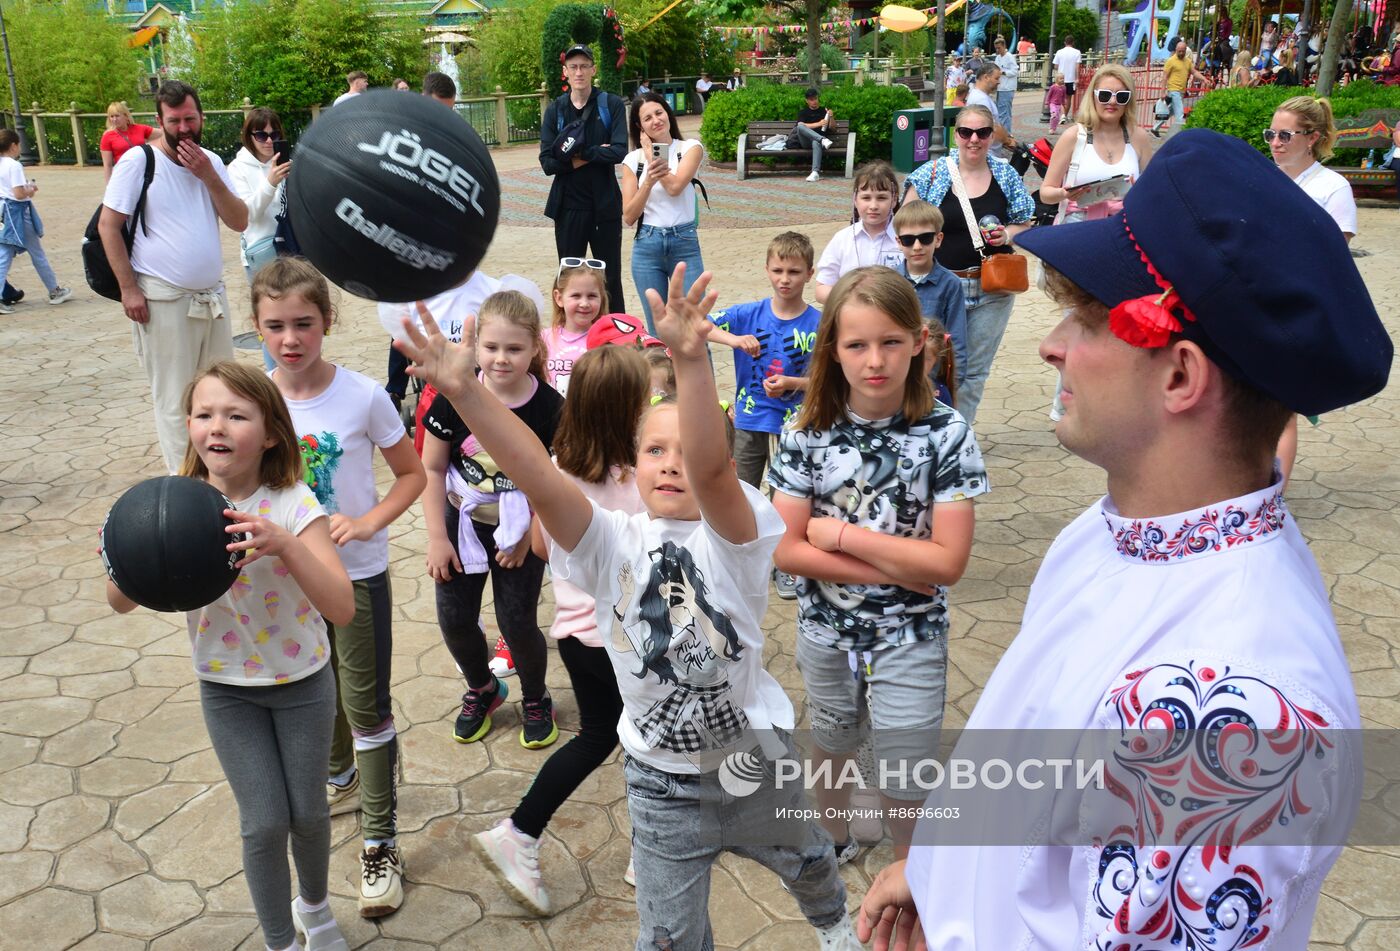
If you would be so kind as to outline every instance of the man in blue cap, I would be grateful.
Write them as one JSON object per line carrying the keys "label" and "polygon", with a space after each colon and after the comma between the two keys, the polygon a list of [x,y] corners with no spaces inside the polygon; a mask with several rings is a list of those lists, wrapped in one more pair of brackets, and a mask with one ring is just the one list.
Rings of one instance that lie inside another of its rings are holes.
{"label": "man in blue cap", "polygon": [[[976,732],[1003,731],[1050,745],[1048,730],[1095,737],[1111,749],[1101,790],[1047,796],[1034,839],[1011,842],[987,821],[985,835],[931,848],[938,823],[921,823],[909,861],[881,872],[862,905],[861,938],[875,932],[877,950],[919,936],[941,951],[1084,948],[1142,951],[1245,947],[1305,951],[1322,882],[1342,849],[1357,801],[1355,735],[1360,723],[1354,688],[1320,573],[1284,502],[1273,448],[1292,413],[1321,414],[1373,396],[1386,385],[1393,348],[1341,235],[1327,214],[1247,143],[1211,132],[1191,129],[1163,145],[1114,218],[1031,230],[1017,241],[1046,265],[1048,290],[1067,315],[1041,344],[1041,355],[1064,376],[1066,412],[1055,431],[1064,447],[1106,470],[1108,494],[1062,531],[1045,556],[1027,601],[1022,628],[984,688],[954,757]],[[1299,239],[1292,245],[1257,241],[1257,223],[1268,219]]]}

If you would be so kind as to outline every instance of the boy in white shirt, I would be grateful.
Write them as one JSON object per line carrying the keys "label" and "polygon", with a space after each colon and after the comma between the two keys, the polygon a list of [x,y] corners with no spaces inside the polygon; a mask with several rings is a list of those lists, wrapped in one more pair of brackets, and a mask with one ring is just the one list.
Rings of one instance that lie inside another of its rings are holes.
{"label": "boy in white shirt", "polygon": [[898,194],[898,182],[892,165],[882,160],[874,160],[856,168],[853,185],[855,222],[835,233],[821,255],[816,271],[815,296],[819,303],[824,303],[832,288],[845,273],[861,266],[882,265],[899,271],[903,261],[892,223],[892,217]]}

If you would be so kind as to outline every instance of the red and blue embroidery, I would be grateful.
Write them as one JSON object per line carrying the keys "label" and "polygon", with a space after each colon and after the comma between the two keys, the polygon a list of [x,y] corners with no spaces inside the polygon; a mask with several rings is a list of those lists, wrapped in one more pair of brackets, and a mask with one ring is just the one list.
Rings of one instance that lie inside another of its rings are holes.
{"label": "red and blue embroidery", "polygon": [[1252,511],[1228,504],[1223,511],[1215,508],[1205,509],[1185,519],[1173,533],[1156,521],[1115,519],[1106,512],[1105,518],[1119,554],[1148,563],[1178,560],[1193,555],[1229,549],[1273,535],[1282,528],[1288,514],[1281,490],[1266,498]]}
{"label": "red and blue embroidery", "polygon": [[1263,846],[1271,833],[1314,811],[1303,795],[1304,776],[1334,751],[1325,717],[1290,700],[1278,688],[1255,676],[1193,662],[1189,665],[1163,664],[1128,673],[1104,700],[1117,720],[1117,735],[1105,774],[1105,791],[1126,805],[1125,820],[1094,844],[1100,851],[1093,899],[1103,924],[1096,949],[1176,948],[1185,951],[1225,951],[1259,946],[1269,938],[1274,899],[1285,883],[1269,881],[1250,860],[1260,849],[1239,852],[1248,842]]}

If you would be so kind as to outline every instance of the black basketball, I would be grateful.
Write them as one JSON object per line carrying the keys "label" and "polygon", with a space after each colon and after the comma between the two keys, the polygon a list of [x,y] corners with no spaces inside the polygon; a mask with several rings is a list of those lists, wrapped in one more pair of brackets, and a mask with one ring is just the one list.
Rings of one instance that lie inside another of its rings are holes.
{"label": "black basketball", "polygon": [[124,595],[141,605],[156,611],[189,611],[211,604],[229,590],[240,572],[234,566],[243,554],[226,550],[226,546],[242,536],[224,531],[231,522],[222,512],[233,507],[227,498],[210,484],[191,478],[173,476],[149,479],[132,487],[113,504],[101,531],[101,554],[109,576]]}
{"label": "black basketball", "polygon": [[433,296],[461,283],[479,265],[494,235],[499,215],[500,187],[494,164],[483,141],[462,117],[429,97],[381,89],[363,94],[335,106],[313,123],[298,142],[287,187],[290,222],[303,254],[330,280],[357,296],[387,302],[408,302]]}

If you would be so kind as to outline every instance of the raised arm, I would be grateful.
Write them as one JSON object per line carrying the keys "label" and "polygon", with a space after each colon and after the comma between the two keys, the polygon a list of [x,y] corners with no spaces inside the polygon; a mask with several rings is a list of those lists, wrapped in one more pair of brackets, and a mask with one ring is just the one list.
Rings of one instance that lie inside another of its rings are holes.
{"label": "raised arm", "polygon": [[685,264],[680,263],[672,275],[665,305],[656,290],[646,290],[659,336],[670,348],[676,373],[681,447],[687,481],[699,504],[702,517],[714,531],[731,544],[741,545],[757,538],[757,524],[729,455],[725,415],[721,408],[708,353],[708,336],[714,328],[707,315],[719,296],[709,290],[711,274],[705,271],[694,283],[688,293],[684,292]]}
{"label": "raised arm", "polygon": [[555,467],[542,443],[523,421],[484,388],[475,375],[476,360],[468,344],[474,336],[474,318],[468,318],[462,345],[449,342],[435,320],[420,300],[417,305],[420,327],[403,320],[409,338],[395,341],[394,346],[413,362],[408,373],[433,384],[451,403],[476,438],[501,469],[530,500],[536,514],[555,541],[566,551],[573,551],[592,520],[592,508],[584,494]]}

